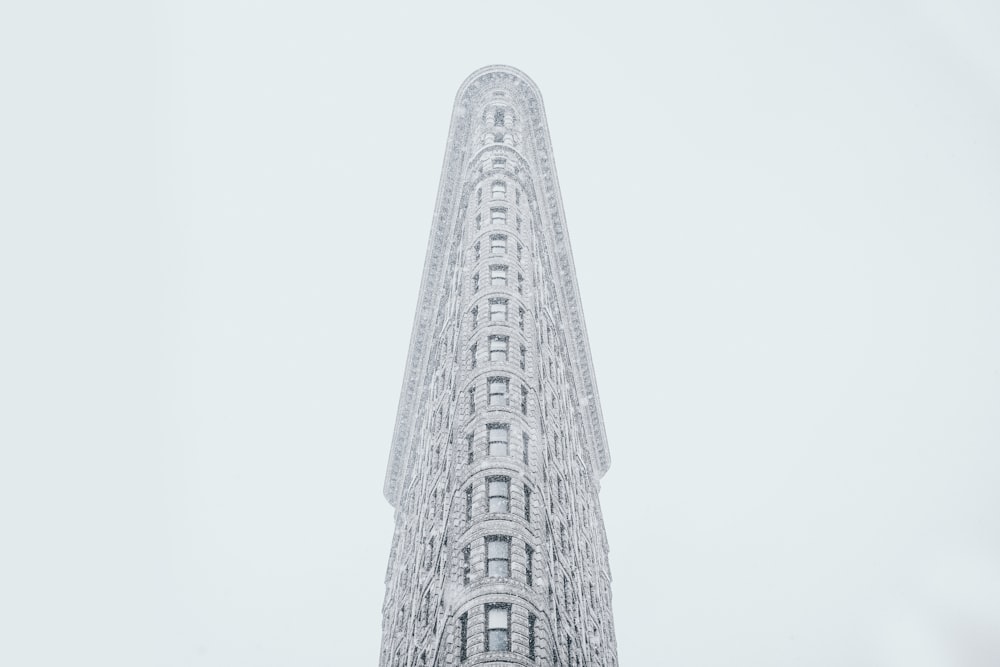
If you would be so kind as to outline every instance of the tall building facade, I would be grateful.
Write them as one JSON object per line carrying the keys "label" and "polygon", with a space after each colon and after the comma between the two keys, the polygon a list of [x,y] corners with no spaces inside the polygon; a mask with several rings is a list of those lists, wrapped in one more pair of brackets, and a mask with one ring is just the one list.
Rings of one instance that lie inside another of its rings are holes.
{"label": "tall building facade", "polygon": [[598,497],[599,481],[610,465],[604,428],[542,100],[536,84],[515,68],[493,65],[473,73],[459,89],[454,108],[384,489],[395,510],[395,531],[386,578],[380,666],[508,665],[617,666],[607,542]]}

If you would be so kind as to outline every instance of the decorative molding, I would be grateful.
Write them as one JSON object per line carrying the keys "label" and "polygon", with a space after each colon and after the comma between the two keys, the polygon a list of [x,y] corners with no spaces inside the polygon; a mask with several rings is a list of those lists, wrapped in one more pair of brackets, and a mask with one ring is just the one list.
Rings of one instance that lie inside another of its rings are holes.
{"label": "decorative molding", "polygon": [[[509,66],[490,66],[474,72],[460,87],[456,97],[428,247],[384,487],[384,495],[393,506],[398,506],[406,465],[416,435],[421,381],[426,371],[424,367],[429,357],[428,346],[433,344],[438,301],[446,279],[447,253],[462,220],[462,187],[482,148],[471,134],[477,109],[487,103],[494,91],[501,90],[508,93],[504,100],[519,111],[531,140],[522,144],[530,173],[521,177],[532,182],[542,196],[537,203],[554,242],[556,280],[561,279],[559,294],[565,306],[567,340],[571,342],[572,374],[580,383],[580,412],[584,418],[589,443],[596,459],[598,478],[607,471],[610,461],[603,421],[569,240],[565,230],[562,202],[541,95],[537,87],[523,72]],[[520,151],[505,144],[507,150]]]}

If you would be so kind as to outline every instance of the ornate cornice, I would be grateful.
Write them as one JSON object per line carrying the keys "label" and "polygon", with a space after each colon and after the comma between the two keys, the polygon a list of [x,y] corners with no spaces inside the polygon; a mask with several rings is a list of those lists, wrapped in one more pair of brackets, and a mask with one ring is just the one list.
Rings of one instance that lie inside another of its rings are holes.
{"label": "ornate cornice", "polygon": [[510,96],[507,100],[523,115],[527,149],[521,151],[529,166],[537,209],[543,217],[542,224],[554,242],[551,250],[556,261],[557,280],[566,311],[565,327],[574,376],[578,382],[579,408],[596,461],[598,477],[607,472],[610,462],[603,421],[569,241],[565,226],[562,202],[541,95],[537,87],[523,72],[511,67],[498,65],[483,68],[470,75],[458,90],[454,107],[409,350],[384,488],[385,497],[396,507],[400,495],[404,470],[417,429],[419,388],[432,339],[436,305],[444,285],[448,246],[458,226],[463,184],[472,159],[481,150],[470,133],[475,121],[473,112],[484,105],[494,91],[503,91]]}

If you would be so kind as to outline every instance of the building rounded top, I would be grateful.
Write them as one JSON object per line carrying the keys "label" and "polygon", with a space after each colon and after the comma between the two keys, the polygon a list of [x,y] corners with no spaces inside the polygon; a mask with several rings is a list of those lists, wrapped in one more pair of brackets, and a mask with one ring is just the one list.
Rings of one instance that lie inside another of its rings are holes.
{"label": "building rounded top", "polygon": [[512,66],[500,64],[495,64],[482,67],[476,70],[467,77],[459,87],[456,97],[456,102],[461,100],[463,96],[473,83],[481,79],[491,78],[498,74],[505,74],[515,79],[519,79],[525,83],[536,97],[541,101],[541,94],[537,85],[529,76],[519,69]]}

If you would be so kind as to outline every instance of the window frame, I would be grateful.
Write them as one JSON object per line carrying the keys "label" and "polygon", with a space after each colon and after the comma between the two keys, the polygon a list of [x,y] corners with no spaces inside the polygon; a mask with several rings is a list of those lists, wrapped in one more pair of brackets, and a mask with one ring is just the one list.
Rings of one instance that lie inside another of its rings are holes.
{"label": "window frame", "polygon": [[[509,579],[511,575],[511,536],[507,535],[489,535],[484,537],[485,550],[485,561],[486,565],[485,573],[487,577]],[[506,555],[495,556],[491,554],[490,544],[499,545],[503,545],[503,551]],[[495,569],[503,570],[504,573],[500,574],[493,571]]]}
{"label": "window frame", "polygon": [[[487,425],[487,456],[509,456],[510,447],[509,443],[510,427],[510,423],[492,423]],[[503,443],[503,452],[494,453],[495,443]],[[504,436],[495,438],[494,431],[498,434],[503,433]]]}
{"label": "window frame", "polygon": [[503,264],[493,264],[489,266],[490,276],[490,285],[493,287],[506,287],[508,284],[508,279],[507,274],[510,266]]}
{"label": "window frame", "polygon": [[[498,407],[509,407],[510,383],[510,378],[501,376],[492,376],[487,379],[487,406],[491,408]],[[502,387],[502,391],[496,390]]]}
{"label": "window frame", "polygon": [[[510,512],[511,502],[511,477],[502,475],[492,475],[486,477],[487,505],[488,513],[493,514],[501,514]],[[503,502],[497,503],[504,509],[494,509],[494,499],[500,499]],[[504,492],[499,494],[495,493],[495,484],[500,485],[498,488]]]}
{"label": "window frame", "polygon": [[488,335],[488,350],[490,362],[507,362],[509,359],[509,336],[501,335]]}

